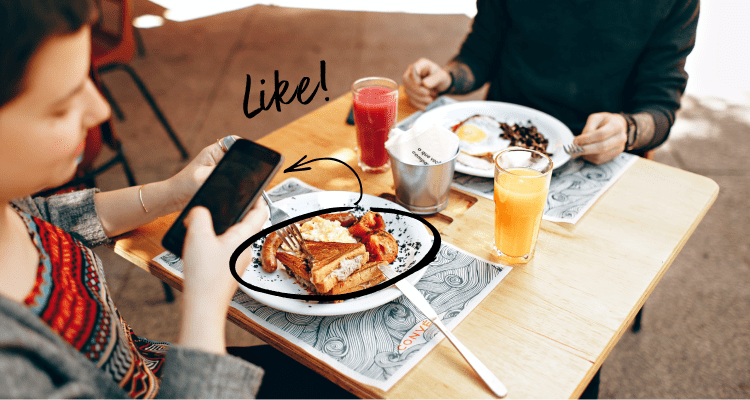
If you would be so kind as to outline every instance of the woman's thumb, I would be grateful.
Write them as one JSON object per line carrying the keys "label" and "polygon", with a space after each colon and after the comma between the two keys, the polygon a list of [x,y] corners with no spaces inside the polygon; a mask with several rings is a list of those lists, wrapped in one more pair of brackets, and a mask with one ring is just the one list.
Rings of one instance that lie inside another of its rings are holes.
{"label": "woman's thumb", "polygon": [[209,232],[215,235],[211,215],[209,211],[205,207],[197,206],[190,211],[185,219],[185,225],[187,229],[186,240],[190,237],[197,234],[200,235],[207,235]]}

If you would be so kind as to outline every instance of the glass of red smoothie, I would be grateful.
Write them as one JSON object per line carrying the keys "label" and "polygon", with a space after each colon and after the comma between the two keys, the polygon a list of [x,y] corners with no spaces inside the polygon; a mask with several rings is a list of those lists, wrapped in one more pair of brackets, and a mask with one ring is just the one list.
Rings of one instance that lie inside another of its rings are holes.
{"label": "glass of red smoothie", "polygon": [[357,142],[358,164],[364,172],[380,173],[390,170],[390,159],[385,147],[385,143],[391,130],[395,124],[397,118],[398,102],[398,84],[391,79],[378,77],[370,77],[361,79],[353,83],[352,88],[354,117],[357,134]]}

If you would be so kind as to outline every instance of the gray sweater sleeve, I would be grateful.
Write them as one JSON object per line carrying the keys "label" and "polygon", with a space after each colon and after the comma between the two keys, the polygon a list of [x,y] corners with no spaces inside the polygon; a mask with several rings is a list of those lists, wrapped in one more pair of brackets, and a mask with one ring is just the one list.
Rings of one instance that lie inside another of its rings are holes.
{"label": "gray sweater sleeve", "polygon": [[14,200],[13,204],[30,214],[53,224],[68,232],[77,239],[82,241],[88,247],[94,247],[109,242],[97,213],[94,202],[94,194],[100,191],[96,189],[87,189],[70,193],[56,195],[46,198],[39,197],[35,198],[27,197]]}
{"label": "gray sweater sleeve", "polygon": [[216,355],[184,347],[172,345],[168,351],[162,372],[160,389],[157,398],[254,398],[257,393],[264,373],[262,369],[239,358],[229,355]]}
{"label": "gray sweater sleeve", "polygon": [[[25,307],[0,296],[0,398],[127,398],[127,393],[117,386],[113,378],[72,347],[43,323],[38,317]],[[172,345],[168,351],[162,371],[160,388],[157,397],[162,398],[255,398],[264,373],[262,369],[243,360],[230,355],[216,355],[184,347]]]}

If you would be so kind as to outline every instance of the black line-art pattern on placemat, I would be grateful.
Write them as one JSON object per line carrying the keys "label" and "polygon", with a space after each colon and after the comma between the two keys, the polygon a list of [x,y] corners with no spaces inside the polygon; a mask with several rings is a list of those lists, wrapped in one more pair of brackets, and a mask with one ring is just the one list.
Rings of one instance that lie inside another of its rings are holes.
{"label": "black line-art pattern on placemat", "polygon": [[[258,302],[239,289],[234,295],[232,305],[258,323],[286,338],[354,379],[387,391],[438,343],[432,339],[442,334],[403,296],[376,308],[351,314],[336,316],[310,316],[284,312]],[[427,268],[423,277],[415,285],[447,325],[451,329],[467,315],[507,274],[512,268],[492,263],[475,257],[443,241],[435,260]],[[291,177],[267,193],[274,200],[320,190]],[[173,272],[182,272],[182,260],[168,252],[164,252],[154,259]]]}
{"label": "black line-art pattern on placemat", "polygon": [[596,165],[580,159],[571,160],[563,167],[553,173],[545,212],[545,218],[553,218],[561,220],[571,220],[577,217],[581,212],[585,212],[593,202],[597,198],[612,184],[631,163],[635,156],[622,152],[617,158],[604,164]]}
{"label": "black line-art pattern on placemat", "polygon": [[267,194],[272,201],[277,201],[294,195],[298,195],[315,191],[319,190],[318,189],[310,187],[299,180],[295,178],[291,178],[284,181],[267,192]]}
{"label": "black line-art pattern on placemat", "polygon": [[[377,308],[348,315],[320,317],[291,314],[268,307],[252,299],[243,292],[238,292],[233,300],[256,316],[323,353],[352,370],[377,381],[385,381],[429,343],[440,332],[431,326],[419,338],[419,344],[403,344],[425,319],[424,315],[402,296]],[[447,325],[464,310],[468,313],[475,305],[466,306],[502,272],[504,267],[480,260],[449,245],[443,245],[436,258],[429,266],[424,276],[416,285]],[[415,342],[418,335],[411,335]]]}
{"label": "black line-art pattern on placemat", "polygon": [[[636,156],[625,153],[621,153],[617,158],[605,164],[597,165],[578,159],[571,160],[559,169],[554,171],[551,180],[547,202],[544,213],[544,219],[565,222],[575,222],[590,206],[632,163]],[[453,186],[493,200],[494,182],[492,178],[477,177],[456,172],[453,181]]]}

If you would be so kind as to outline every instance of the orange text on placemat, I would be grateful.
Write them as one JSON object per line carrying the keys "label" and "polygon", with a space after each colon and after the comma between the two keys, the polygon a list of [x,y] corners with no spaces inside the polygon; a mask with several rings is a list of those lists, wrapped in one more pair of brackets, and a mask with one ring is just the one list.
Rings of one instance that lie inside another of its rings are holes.
{"label": "orange text on placemat", "polygon": [[425,331],[432,325],[432,321],[425,319],[417,324],[411,329],[408,332],[401,340],[398,346],[399,353],[402,353],[411,347],[420,344],[426,343],[424,336]]}

